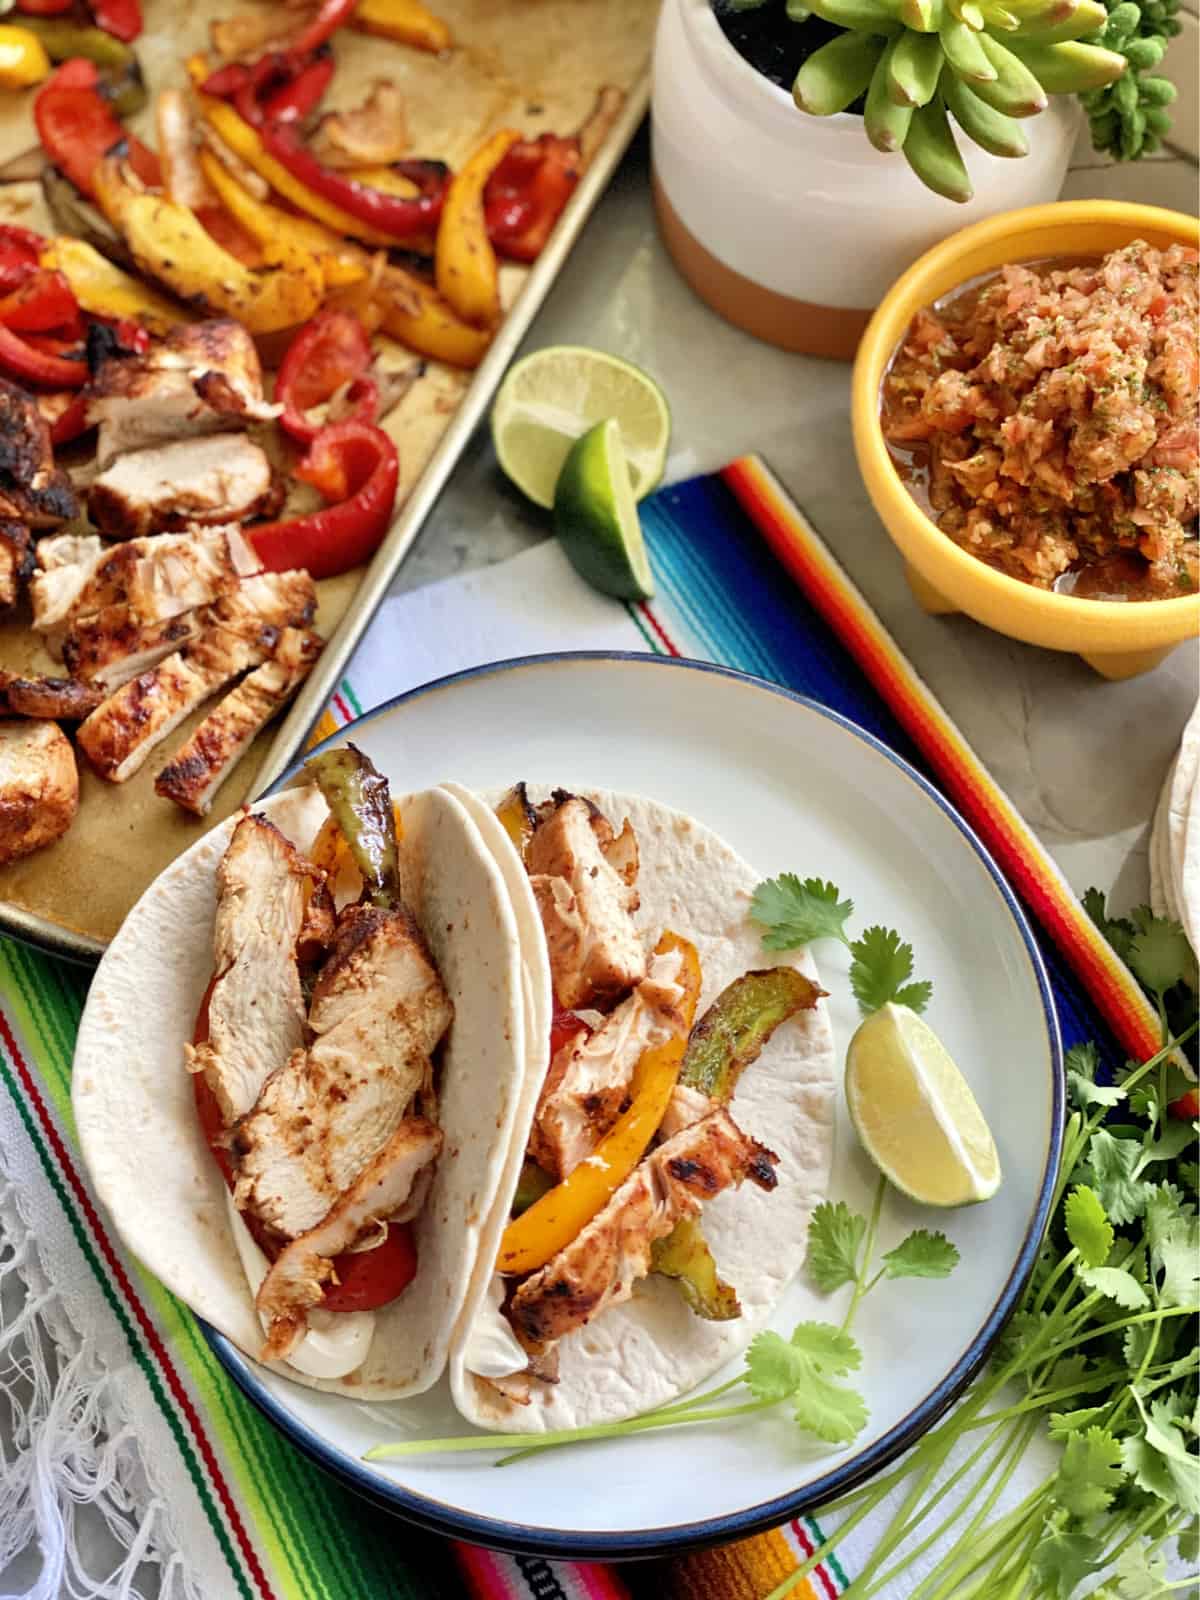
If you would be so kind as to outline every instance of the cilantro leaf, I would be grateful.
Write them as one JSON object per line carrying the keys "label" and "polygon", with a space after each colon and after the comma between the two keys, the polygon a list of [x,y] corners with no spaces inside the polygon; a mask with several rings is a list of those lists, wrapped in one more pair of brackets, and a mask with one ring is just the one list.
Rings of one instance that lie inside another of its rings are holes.
{"label": "cilantro leaf", "polygon": [[907,1006],[917,1012],[923,1011],[932,995],[932,984],[926,981],[908,982],[913,972],[913,951],[909,944],[902,942],[897,931],[874,926],[867,929],[861,937],[849,944],[853,959],[849,975],[852,990],[864,1015],[869,1015],[889,1002]]}
{"label": "cilantro leaf", "polygon": [[1084,1285],[1115,1301],[1121,1307],[1132,1310],[1145,1309],[1150,1303],[1146,1291],[1129,1272],[1121,1267],[1076,1267],[1077,1276]]}
{"label": "cilantro leaf", "polygon": [[1200,1228],[1195,1219],[1174,1223],[1160,1241],[1155,1251],[1156,1265],[1164,1272],[1158,1298],[1161,1305],[1186,1307],[1200,1310]]}
{"label": "cilantro leaf", "polygon": [[1064,1220],[1068,1238],[1088,1268],[1103,1267],[1113,1246],[1114,1232],[1095,1191],[1083,1184],[1075,1187],[1067,1197],[1064,1206]]}
{"label": "cilantro leaf", "polygon": [[1164,1128],[1160,1137],[1145,1147],[1135,1170],[1139,1173],[1154,1162],[1171,1160],[1195,1143],[1196,1135],[1193,1125],[1188,1121],[1172,1119]]}
{"label": "cilantro leaf", "polygon": [[1195,1565],[1200,1558],[1200,1521],[1193,1520],[1176,1534],[1176,1546],[1179,1562]]}
{"label": "cilantro leaf", "polygon": [[828,1323],[816,1322],[802,1322],[792,1331],[791,1348],[798,1350],[824,1372],[837,1376],[841,1376],[860,1367],[862,1359],[860,1348],[849,1333]]}
{"label": "cilantro leaf", "polygon": [[1115,1105],[1125,1098],[1125,1091],[1119,1085],[1099,1085],[1095,1080],[1100,1064],[1099,1054],[1096,1044],[1090,1042],[1073,1045],[1066,1053],[1065,1066],[1071,1099],[1082,1110],[1092,1104]]}
{"label": "cilantro leaf", "polygon": [[908,1277],[929,1278],[946,1278],[958,1263],[960,1258],[958,1249],[940,1232],[917,1229],[881,1258],[889,1279]]}
{"label": "cilantro leaf", "polygon": [[1164,1498],[1169,1498],[1191,1516],[1200,1515],[1200,1474],[1197,1457],[1188,1452],[1176,1423],[1182,1419],[1184,1404],[1181,1396],[1169,1395],[1151,1401],[1148,1415],[1141,1396],[1133,1389],[1134,1399],[1142,1419],[1144,1441],[1164,1465],[1173,1493],[1165,1497],[1157,1487],[1150,1490]]}
{"label": "cilantro leaf", "polygon": [[1051,1438],[1066,1439],[1079,1429],[1087,1428],[1093,1421],[1108,1409],[1107,1405],[1099,1405],[1066,1412],[1050,1412],[1048,1422],[1048,1431]]}
{"label": "cilantro leaf", "polygon": [[1083,1431],[1074,1432],[1067,1440],[1054,1487],[1055,1501],[1072,1517],[1082,1521],[1100,1515],[1108,1509],[1125,1476],[1120,1441],[1104,1428],[1092,1426]]}
{"label": "cilantro leaf", "polygon": [[809,1322],[798,1324],[789,1342],[771,1330],[758,1334],[747,1352],[744,1380],[756,1398],[775,1401],[790,1397],[794,1400],[793,1416],[798,1424],[828,1444],[849,1443],[864,1426],[868,1415],[864,1400],[854,1389],[832,1380],[861,1365],[861,1352],[851,1336],[830,1324]]}
{"label": "cilantro leaf", "polygon": [[810,1370],[807,1358],[774,1330],[766,1330],[755,1336],[746,1352],[744,1381],[755,1398],[772,1401],[781,1400],[793,1394]]}
{"label": "cilantro leaf", "polygon": [[1102,891],[1091,886],[1083,894],[1082,903],[1087,914],[1123,961],[1127,958],[1129,947],[1137,931],[1128,919],[1108,917],[1106,899]]}
{"label": "cilantro leaf", "polygon": [[1092,1175],[1092,1184],[1109,1219],[1117,1225],[1133,1222],[1143,1211],[1146,1201],[1146,1185],[1137,1181],[1134,1176],[1141,1153],[1141,1146],[1134,1140],[1116,1138],[1102,1127],[1093,1133],[1090,1141],[1088,1165]]}
{"label": "cilantro leaf", "polygon": [[1042,1534],[1032,1556],[1032,1567],[1041,1585],[1039,1592],[1066,1600],[1084,1578],[1100,1570],[1103,1564],[1103,1541],[1093,1534],[1066,1530],[1066,1511],[1060,1510],[1047,1517]]}
{"label": "cilantro leaf", "polygon": [[1116,1561],[1114,1574],[1121,1600],[1148,1600],[1163,1593],[1167,1580],[1166,1561],[1159,1551],[1151,1549],[1144,1540],[1137,1540],[1124,1549]]}
{"label": "cilantro leaf", "polygon": [[1180,923],[1151,915],[1139,917],[1140,930],[1131,941],[1126,959],[1130,968],[1147,989],[1160,996],[1181,981],[1193,989],[1197,989],[1197,963]]}
{"label": "cilantro leaf", "polygon": [[762,943],[766,949],[785,950],[806,945],[819,938],[830,938],[848,943],[843,926],[853,912],[853,901],[839,901],[839,891],[835,885],[814,877],[802,880],[793,872],[759,883],[752,898],[749,917],[763,928]]}
{"label": "cilantro leaf", "polygon": [[1194,1192],[1200,1191],[1200,1163],[1195,1162],[1179,1163],[1177,1170],[1177,1174],[1181,1182]]}
{"label": "cilantro leaf", "polygon": [[831,1293],[843,1284],[855,1280],[858,1274],[858,1254],[866,1228],[866,1218],[850,1211],[844,1201],[822,1202],[814,1211],[809,1224],[806,1268],[809,1278],[818,1289],[825,1293]]}
{"label": "cilantro leaf", "polygon": [[849,1444],[865,1426],[869,1414],[862,1396],[854,1389],[822,1378],[798,1396],[793,1412],[795,1422],[829,1444]]}

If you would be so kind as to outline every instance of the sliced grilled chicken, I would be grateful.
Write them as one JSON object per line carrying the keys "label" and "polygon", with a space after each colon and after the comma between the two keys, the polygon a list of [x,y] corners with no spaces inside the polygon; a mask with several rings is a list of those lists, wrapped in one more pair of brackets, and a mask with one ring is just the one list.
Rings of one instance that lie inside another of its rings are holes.
{"label": "sliced grilled chicken", "polygon": [[0,611],[10,610],[18,600],[25,582],[37,568],[30,531],[22,522],[0,521]]}
{"label": "sliced grilled chicken", "polygon": [[32,396],[6,379],[0,378],[0,519],[18,522],[35,529],[52,528],[79,515],[79,503],[68,476],[54,465],[49,428]]}
{"label": "sliced grilled chicken", "polygon": [[314,1039],[308,1050],[298,1050],[267,1083],[253,1111],[236,1126],[232,1140],[237,1170],[236,1203],[280,1235],[293,1239],[315,1227],[393,1135],[414,1099],[431,1084],[430,1055],[452,1021],[452,1006],[415,921],[403,910],[355,904],[342,911],[333,949],[317,980],[307,1022]]}
{"label": "sliced grilled chicken", "polygon": [[679,965],[678,953],[654,956],[646,979],[587,1037],[569,1040],[554,1057],[542,1092],[529,1144],[530,1154],[543,1169],[560,1180],[588,1157],[621,1114],[637,1062],[644,1051],[684,1032],[686,1024],[678,1008],[682,991],[675,980]]}
{"label": "sliced grilled chicken", "polygon": [[630,1298],[634,1283],[649,1273],[652,1242],[667,1235],[681,1218],[698,1215],[702,1203],[748,1179],[767,1191],[775,1187],[775,1156],[739,1129],[727,1111],[717,1108],[649,1153],[576,1239],[518,1287],[505,1311],[520,1341],[538,1350],[586,1324],[606,1308]]}
{"label": "sliced grilled chicken", "polygon": [[267,1079],[302,1043],[305,1011],[295,953],[304,918],[305,885],[321,876],[267,818],[251,813],[237,823],[218,868],[213,954],[217,977],[209,1001],[207,1041],[185,1050],[189,1071],[203,1072],[227,1127],[253,1107]]}
{"label": "sliced grilled chicken", "polygon": [[282,407],[265,403],[261,367],[253,339],[239,323],[230,319],[216,319],[176,328],[143,355],[114,358],[102,365],[93,384],[88,421],[98,424],[97,459],[103,469],[119,454],[198,434],[241,428],[250,420],[268,420],[278,415]]}
{"label": "sliced grilled chicken", "polygon": [[182,650],[166,657],[157,667],[125,682],[87,718],[78,731],[78,742],[96,772],[112,782],[123,782],[138,769],[154,747],[197,707],[239,673],[259,665],[274,653],[282,628],[306,626],[315,610],[315,589],[308,573],[260,574],[244,580],[196,616],[198,635]]}
{"label": "sliced grilled chicken", "polygon": [[369,1236],[381,1220],[393,1217],[410,1201],[417,1179],[428,1172],[443,1146],[443,1132],[421,1117],[404,1119],[354,1182],[315,1227],[290,1242],[279,1254],[263,1281],[256,1298],[257,1310],[269,1320],[269,1334],[260,1359],[284,1360],[306,1332],[308,1311],[320,1305],[326,1285],[334,1275],[333,1259]]}
{"label": "sliced grilled chicken", "polygon": [[324,645],[319,636],[307,630],[285,629],[273,657],[252,672],[216,706],[156,777],[155,792],[199,816],[206,814],[214,796],[258,733],[289,699],[307,675]]}
{"label": "sliced grilled chicken", "polygon": [[265,451],[241,434],[221,434],[176,441],[125,454],[113,461],[91,484],[88,502],[92,522],[111,538],[131,538],[193,525],[239,521],[278,504],[279,492]]}
{"label": "sliced grilled chicken", "polygon": [[638,866],[636,839],[627,820],[618,838],[606,818],[582,799],[557,790],[551,803],[539,810],[539,822],[530,841],[527,857],[531,880],[546,935],[555,991],[560,1005],[572,1010],[619,998],[645,976],[647,960],[631,916],[639,903],[636,881]]}
{"label": "sliced grilled chicken", "polygon": [[67,831],[78,808],[78,777],[72,745],[54,721],[0,722],[0,864],[7,864],[53,842]]}
{"label": "sliced grilled chicken", "polygon": [[103,700],[105,691],[76,679],[40,676],[27,678],[0,672],[0,711],[23,717],[76,721],[84,718]]}

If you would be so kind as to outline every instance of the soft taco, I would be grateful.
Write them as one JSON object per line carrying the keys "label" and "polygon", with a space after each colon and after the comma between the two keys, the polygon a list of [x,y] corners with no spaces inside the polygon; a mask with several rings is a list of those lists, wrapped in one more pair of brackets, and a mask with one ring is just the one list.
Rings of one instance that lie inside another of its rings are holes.
{"label": "soft taco", "polygon": [[690,1389],[747,1344],[803,1261],[809,1216],[826,1191],[833,1154],[834,1064],[832,1032],[814,969],[806,954],[773,964],[747,914],[758,875],[705,826],[654,801],[608,792],[518,787],[499,799],[451,787],[497,858],[510,889],[529,991],[552,1016],[548,1045],[532,1063],[497,1200],[504,1232],[496,1256],[480,1255],[449,1364],[453,1397],[464,1417],[481,1427],[536,1431],[621,1419],[668,1401]]}
{"label": "soft taco", "polygon": [[523,1093],[527,1053],[519,944],[507,886],[460,801],[437,787],[391,804],[387,783],[352,746],[313,759],[317,784],[287,791],[222,824],[173,864],[139,901],[98,967],[80,1029],[73,1074],[74,1109],[88,1171],[125,1244],[177,1295],[246,1353],[311,1386],[379,1400],[422,1392],[440,1376],[479,1252],[493,1258],[503,1220],[495,1203]]}

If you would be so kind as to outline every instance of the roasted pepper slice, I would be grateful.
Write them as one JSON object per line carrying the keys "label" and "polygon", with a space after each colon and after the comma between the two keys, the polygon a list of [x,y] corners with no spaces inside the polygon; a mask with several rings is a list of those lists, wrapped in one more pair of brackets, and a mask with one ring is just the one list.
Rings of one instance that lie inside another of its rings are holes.
{"label": "roasted pepper slice", "polygon": [[89,60],[107,73],[119,72],[131,67],[135,61],[134,53],[129,46],[102,28],[76,22],[66,17],[30,17],[27,27],[40,41],[51,60],[60,61],[75,57]]}
{"label": "roasted pepper slice", "polygon": [[61,236],[49,241],[41,255],[42,266],[62,272],[82,309],[93,315],[115,318],[132,318],[159,333],[188,320],[185,311],[116,266],[88,244],[76,238]]}
{"label": "roasted pepper slice", "polygon": [[510,789],[495,809],[495,814],[523,860],[536,824],[535,812],[529,802],[525,782],[519,782]]}
{"label": "roasted pepper slice", "polygon": [[324,309],[295,336],[284,356],[276,377],[274,399],[285,407],[279,423],[287,433],[302,443],[311,443],[323,426],[306,413],[329,400],[341,388],[348,386],[346,398],[353,408],[345,419],[373,424],[379,412],[379,386],[367,375],[373,361],[369,335],[360,320],[347,311]]}
{"label": "roasted pepper slice", "polygon": [[400,467],[394,442],[379,428],[348,420],[330,425],[318,434],[304,460],[295,469],[297,477],[316,485],[327,499],[341,501],[316,512],[290,520],[247,528],[246,535],[267,571],[282,571],[304,566],[315,579],[334,576],[366,561],[381,543],[391,523]]}
{"label": "roasted pepper slice", "polygon": [[99,88],[99,71],[93,62],[77,57],[64,62],[38,91],[34,101],[34,119],[41,144],[50,160],[87,196],[94,198],[93,172],[100,160],[119,144],[124,144],[125,158],[138,178],[152,187],[161,184],[161,172],[156,155],[137,138],[127,133]]}
{"label": "roasted pepper slice", "polygon": [[526,263],[535,260],[540,253],[572,193],[583,166],[579,139],[545,134],[535,141],[522,140],[512,146],[490,177],[483,197],[488,236],[499,255]]}
{"label": "roasted pepper slice", "polygon": [[391,802],[388,781],[353,743],[312,757],[305,764],[305,770],[316,782],[363,878],[365,895],[375,905],[388,909],[401,902],[398,844],[398,822]]}
{"label": "roasted pepper slice", "polygon": [[491,342],[492,330],[475,327],[462,320],[436,290],[417,275],[390,265],[384,272],[383,289],[385,297],[384,330],[416,353],[462,368],[472,369],[480,363]]}
{"label": "roasted pepper slice", "polygon": [[741,1307],[735,1289],[720,1278],[710,1249],[702,1233],[699,1217],[686,1217],[677,1222],[668,1236],[653,1241],[651,1248],[651,1271],[677,1280],[681,1292],[694,1313],[705,1320],[719,1321],[735,1319],[741,1315]]}
{"label": "roasted pepper slice", "polygon": [[514,1276],[535,1271],[571,1242],[598,1213],[637,1165],[659,1126],[676,1085],[701,985],[700,961],[693,944],[673,933],[665,932],[656,947],[656,955],[679,951],[681,958],[679,977],[684,992],[680,1007],[682,1028],[672,1039],[642,1052],[631,1083],[632,1102],[590,1157],[505,1229],[496,1266],[500,1272]]}
{"label": "roasted pepper slice", "polygon": [[306,147],[292,126],[285,124],[265,122],[260,132],[262,150],[310,194],[315,194],[392,244],[430,233],[439,223],[446,191],[445,180],[429,174],[426,191],[416,196],[399,196],[374,189],[326,166]]}
{"label": "roasted pepper slice", "polygon": [[85,329],[79,317],[79,305],[64,275],[57,270],[40,268],[0,300],[0,324],[19,332],[42,332],[71,326],[77,337],[82,337]]}
{"label": "roasted pepper slice", "polygon": [[91,0],[91,7],[97,26],[125,43],[130,43],[141,34],[143,27],[140,0]]}
{"label": "roasted pepper slice", "polygon": [[279,246],[276,264],[264,271],[252,271],[215,241],[192,211],[152,194],[135,191],[125,180],[118,163],[111,157],[101,161],[92,175],[97,201],[108,220],[121,231],[138,266],[190,305],[233,315],[252,333],[272,332],[304,322],[318,309],[324,292],[324,278],[315,256],[290,244]]}
{"label": "roasted pepper slice", "polygon": [[500,311],[498,263],[487,233],[483,196],[488,180],[520,136],[516,130],[504,129],[490,136],[451,179],[438,232],[435,259],[437,288],[452,308],[467,322],[489,327],[498,322]]}
{"label": "roasted pepper slice", "polygon": [[554,1187],[554,1179],[535,1163],[527,1158],[522,1167],[512,1204],[511,1215],[515,1217],[521,1215]]}
{"label": "roasted pepper slice", "polygon": [[249,193],[210,150],[200,151],[200,169],[228,212],[257,242],[268,262],[275,260],[280,248],[290,246],[304,250],[317,258],[327,290],[360,282],[368,276],[371,259],[364,250],[310,218],[287,212]]}
{"label": "roasted pepper slice", "polygon": [[355,9],[356,0],[322,0],[316,14],[298,34],[289,41],[290,48],[299,55],[311,53],[326,43],[340,26],[349,21]]}
{"label": "roasted pepper slice", "polygon": [[22,89],[41,82],[48,77],[51,69],[50,58],[41,40],[29,29],[20,26],[0,25],[0,89]]}
{"label": "roasted pepper slice", "polygon": [[428,10],[419,0],[360,0],[352,18],[352,26],[362,31],[384,36],[432,53],[440,53],[450,49],[454,43],[449,25]]}

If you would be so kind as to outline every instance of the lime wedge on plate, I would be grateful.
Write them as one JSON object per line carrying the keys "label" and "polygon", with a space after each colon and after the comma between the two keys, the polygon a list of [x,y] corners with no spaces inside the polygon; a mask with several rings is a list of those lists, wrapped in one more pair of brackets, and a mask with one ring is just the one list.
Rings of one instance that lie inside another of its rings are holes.
{"label": "lime wedge on plate", "polygon": [[647,558],[618,422],[611,417],[596,424],[571,446],[559,475],[553,502],[555,529],[569,559],[583,577],[603,593],[625,600],[649,599],[653,592],[653,580]]}
{"label": "lime wedge on plate", "polygon": [[995,1143],[969,1086],[936,1034],[910,1008],[889,1003],[867,1018],[852,1037],[847,1055],[845,1084],[850,1116],[864,1148],[891,1183],[917,1202],[934,1206],[954,1206],[990,1199],[1002,1182]]}
{"label": "lime wedge on plate", "polygon": [[535,503],[546,508],[553,506],[556,482],[572,443],[600,420],[612,417],[618,421],[635,499],[640,500],[658,484],[663,474],[670,432],[670,415],[662,390],[643,371],[611,355],[584,347],[556,346],[536,351],[511,367],[499,390],[491,414],[492,435],[499,463],[510,480]]}

